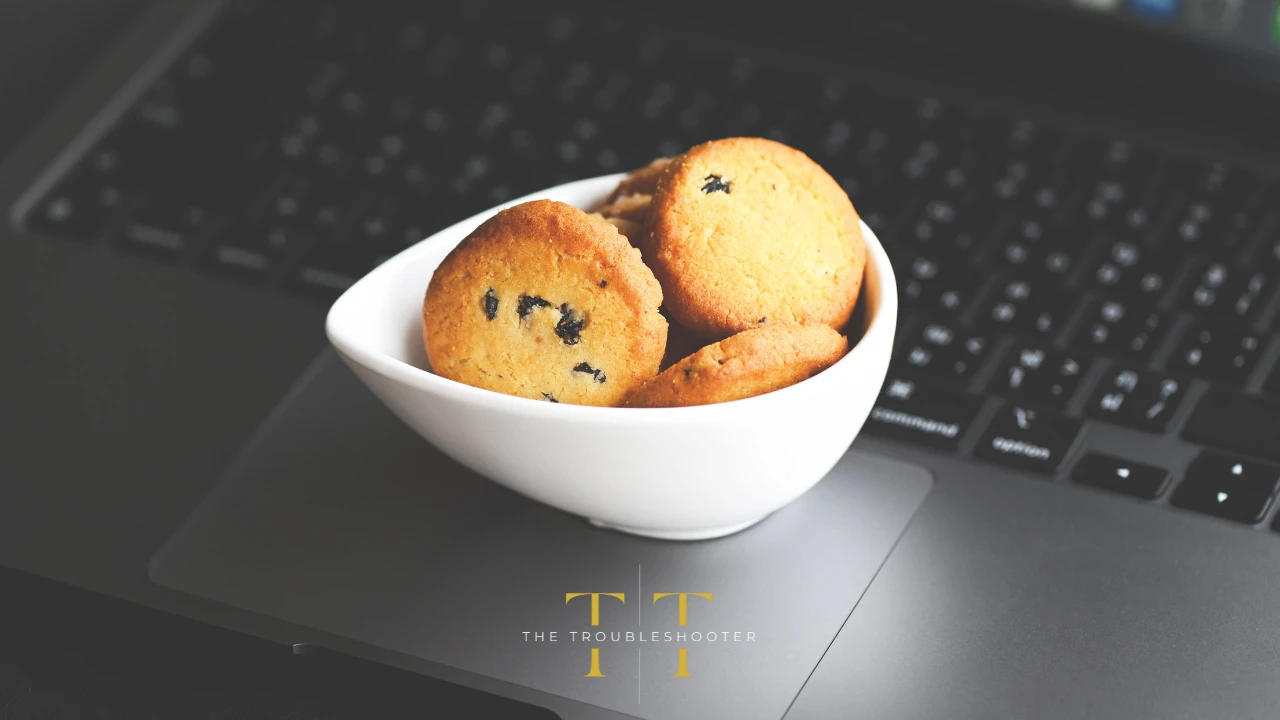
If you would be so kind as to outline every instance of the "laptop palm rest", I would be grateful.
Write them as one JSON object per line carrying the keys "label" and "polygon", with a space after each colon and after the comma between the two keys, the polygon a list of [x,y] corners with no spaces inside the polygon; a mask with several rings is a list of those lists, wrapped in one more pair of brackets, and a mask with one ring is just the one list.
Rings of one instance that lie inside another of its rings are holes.
{"label": "laptop palm rest", "polygon": [[642,717],[780,718],[787,710],[932,486],[931,476],[921,468],[854,450],[812,491],[757,526],[726,539],[676,544],[605,531],[501,488],[454,464],[400,423],[329,353],[284,400],[211,493],[151,561],[150,577],[163,586],[363,643]]}

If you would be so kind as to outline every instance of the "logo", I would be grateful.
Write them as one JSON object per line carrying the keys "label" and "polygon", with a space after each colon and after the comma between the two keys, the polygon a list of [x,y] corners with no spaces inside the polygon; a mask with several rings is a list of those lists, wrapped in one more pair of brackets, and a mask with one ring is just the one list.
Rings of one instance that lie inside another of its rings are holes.
{"label": "logo", "polygon": [[[712,601],[712,593],[690,593],[684,592],[676,593],[665,592],[661,593],[654,593],[653,600],[655,604],[660,600],[667,597],[678,597],[678,624],[682,627],[687,626],[688,605],[687,601],[689,596],[705,598],[708,602]],[[687,648],[678,648],[678,664],[677,671],[673,677],[691,677],[687,669]]]}
{"label": "logo", "polygon": [[[698,632],[694,633],[678,632],[673,636],[671,632],[651,631],[647,641],[642,633],[633,631],[608,633],[604,631],[588,632],[569,631],[570,641],[576,641],[579,634],[585,641],[644,642],[686,642],[692,634],[697,642],[714,634],[727,635],[731,633]],[[654,592],[653,597],[654,605],[666,598],[678,598],[677,621],[679,627],[686,627],[688,623],[690,598],[704,598],[709,604],[714,599],[711,592]],[[566,605],[578,597],[590,597],[590,627],[600,627],[600,597],[616,598],[625,605],[626,593],[600,592],[570,592],[565,595]],[[677,654],[676,672],[672,677],[693,677],[688,668],[688,647],[679,647]],[[590,647],[590,667],[585,677],[590,678],[605,677],[600,666],[600,647]],[[748,640],[753,642],[755,633],[748,632]],[[531,633],[525,631],[526,641]],[[556,633],[550,633],[554,641]],[[741,639],[741,631],[736,634]]]}
{"label": "logo", "polygon": [[[587,670],[582,677],[589,679],[605,678],[615,674],[620,664],[627,668],[640,667],[627,663],[625,653],[630,651],[637,662],[642,662],[645,648],[661,651],[671,679],[693,678],[698,670],[691,655],[697,655],[696,645],[727,645],[756,642],[756,632],[739,629],[701,629],[714,620],[715,593],[704,590],[665,590],[645,595],[640,593],[640,572],[637,568],[637,594],[619,591],[577,591],[564,593],[564,605],[575,609],[568,615],[583,623],[580,627],[521,631],[524,642],[582,644],[582,650],[572,649],[572,657],[581,657]],[[710,659],[725,658],[723,652],[715,652]],[[630,605],[634,609],[625,613],[621,609]]]}
{"label": "logo", "polygon": [[[605,593],[593,592],[591,593],[566,593],[565,600],[566,604],[578,597],[589,596],[591,613],[590,618],[591,627],[599,627],[599,602],[601,596],[616,598],[625,605],[625,593]],[[604,677],[600,670],[599,648],[594,646],[591,650],[590,669],[585,677]]]}
{"label": "logo", "polygon": [[1135,13],[1148,17],[1159,19],[1167,19],[1173,17],[1177,9],[1177,0],[1130,0],[1130,6]]}

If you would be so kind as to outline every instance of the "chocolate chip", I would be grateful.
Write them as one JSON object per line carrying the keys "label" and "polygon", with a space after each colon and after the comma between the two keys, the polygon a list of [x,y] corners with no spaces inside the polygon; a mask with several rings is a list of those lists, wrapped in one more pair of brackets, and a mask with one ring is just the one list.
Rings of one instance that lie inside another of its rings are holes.
{"label": "chocolate chip", "polygon": [[499,301],[491,287],[483,297],[483,305],[485,314],[488,320],[492,321],[495,317],[499,306]]}
{"label": "chocolate chip", "polygon": [[567,345],[576,345],[579,341],[579,336],[585,323],[585,318],[574,314],[566,302],[560,306],[561,317],[555,328],[556,335]]}
{"label": "chocolate chip", "polygon": [[766,322],[767,318],[768,317],[763,317],[758,320],[758,324],[762,324]]}
{"label": "chocolate chip", "polygon": [[544,392],[543,395],[547,400],[553,403],[557,403],[559,402],[552,394]]}
{"label": "chocolate chip", "polygon": [[607,380],[606,375],[599,369],[592,368],[587,362],[581,362],[573,368],[573,371],[592,375],[597,383],[603,383]]}
{"label": "chocolate chip", "polygon": [[607,287],[609,281],[605,280],[601,280],[599,283],[599,287],[603,288]]}
{"label": "chocolate chip", "polygon": [[730,193],[730,183],[722,181],[722,176],[713,174],[710,174],[703,179],[708,181],[700,190],[705,194],[709,194],[713,192],[719,192]]}
{"label": "chocolate chip", "polygon": [[518,315],[521,319],[525,319],[534,308],[543,307],[549,307],[551,303],[538,296],[530,296],[521,294],[519,298],[517,308]]}
{"label": "chocolate chip", "polygon": [[685,368],[683,372],[685,377],[688,378],[690,377],[692,372],[692,368]]}

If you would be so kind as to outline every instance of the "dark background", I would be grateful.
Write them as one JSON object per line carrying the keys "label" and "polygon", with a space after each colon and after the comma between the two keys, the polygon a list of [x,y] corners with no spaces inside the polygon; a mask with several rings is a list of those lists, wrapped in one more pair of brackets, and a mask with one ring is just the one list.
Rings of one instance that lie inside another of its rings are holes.
{"label": "dark background", "polygon": [[5,156],[84,68],[137,13],[146,4],[141,0],[6,0],[0,4],[0,157]]}

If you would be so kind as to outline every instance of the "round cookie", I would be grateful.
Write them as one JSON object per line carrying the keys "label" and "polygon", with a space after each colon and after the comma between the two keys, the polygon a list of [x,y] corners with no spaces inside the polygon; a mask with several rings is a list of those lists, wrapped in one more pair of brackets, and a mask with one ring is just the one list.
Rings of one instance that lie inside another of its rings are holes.
{"label": "round cookie", "polygon": [[753,397],[789,386],[815,375],[838,361],[849,348],[846,338],[827,325],[804,326],[789,324],[777,324],[744,331],[714,344],[704,347],[668,368],[642,386],[627,399],[625,407],[672,407],[711,404]]}
{"label": "round cookie", "polygon": [[646,220],[652,196],[647,194],[634,194],[622,196],[590,213],[592,216],[599,217],[613,224],[623,236],[627,238],[632,245],[638,247]]}
{"label": "round cookie", "polygon": [[653,196],[642,251],[661,284],[671,317],[703,337],[721,337],[772,322],[827,325],[839,329],[848,321],[860,291],[866,255],[858,217],[845,192],[830,175],[800,151],[763,138],[731,138],[698,145],[668,164]]}
{"label": "round cookie", "polygon": [[447,255],[429,282],[423,305],[424,344],[433,369],[438,375],[477,387],[533,399],[573,404],[614,406],[657,372],[666,347],[667,322],[659,312],[662,290],[636,250],[609,223],[563,203],[539,200],[504,209],[482,224]]}
{"label": "round cookie", "polygon": [[612,202],[599,208],[595,212],[606,218],[623,218],[641,224],[646,221],[652,198],[651,194],[627,194],[619,197]]}
{"label": "round cookie", "polygon": [[627,195],[652,195],[656,190],[659,180],[672,161],[672,158],[657,158],[648,165],[633,171],[624,178],[606,200],[606,204],[610,204]]}

